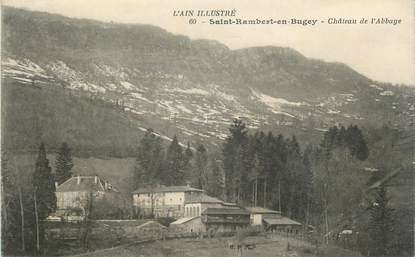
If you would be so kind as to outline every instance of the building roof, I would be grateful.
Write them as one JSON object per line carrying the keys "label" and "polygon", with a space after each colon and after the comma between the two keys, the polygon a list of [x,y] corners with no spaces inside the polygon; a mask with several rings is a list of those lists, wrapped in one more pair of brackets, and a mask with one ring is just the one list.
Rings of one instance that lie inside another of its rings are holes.
{"label": "building roof", "polygon": [[249,208],[245,208],[253,214],[281,214],[281,212],[279,211],[277,211],[261,207],[247,207]]}
{"label": "building roof", "polygon": [[[92,192],[101,191],[105,191],[105,189],[100,178],[99,177],[95,178],[97,176],[83,176],[79,175],[79,176],[75,176],[70,178],[58,186],[56,189],[57,192],[70,192],[83,191]],[[78,177],[79,177],[79,181],[80,183],[78,185]]]}
{"label": "building roof", "polygon": [[136,229],[152,228],[155,229],[153,228],[160,229],[166,229],[168,228],[156,221],[149,221],[136,227]]}
{"label": "building roof", "polygon": [[133,194],[147,193],[151,193],[170,192],[185,192],[192,191],[203,192],[203,190],[198,189],[190,187],[191,186],[185,185],[187,186],[163,186],[153,187],[141,188],[134,191]]}
{"label": "building roof", "polygon": [[279,218],[266,218],[265,217],[264,222],[270,225],[300,225],[302,224],[298,222],[290,219],[286,217],[283,217]]}
{"label": "building roof", "polygon": [[224,202],[223,205],[224,206],[227,208],[240,209],[240,208],[236,203]]}
{"label": "building roof", "polygon": [[172,225],[180,225],[190,221],[197,218],[200,218],[200,216],[195,216],[191,217],[187,217],[181,218],[169,224]]}
{"label": "building roof", "polygon": [[192,196],[191,199],[187,199],[186,202],[187,203],[214,203],[223,204],[224,202],[222,200],[209,196],[205,194],[201,194],[201,195]]}
{"label": "building roof", "polygon": [[232,215],[249,215],[249,213],[248,211],[243,209],[225,208],[208,208],[204,211],[203,211],[202,215],[212,215],[216,214],[223,215],[227,214]]}

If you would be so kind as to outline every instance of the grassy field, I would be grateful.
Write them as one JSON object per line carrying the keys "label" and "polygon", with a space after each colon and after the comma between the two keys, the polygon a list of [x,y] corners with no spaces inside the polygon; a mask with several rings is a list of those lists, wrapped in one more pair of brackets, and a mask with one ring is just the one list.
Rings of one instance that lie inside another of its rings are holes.
{"label": "grassy field", "polygon": [[[212,239],[183,239],[159,241],[148,243],[125,246],[88,253],[82,254],[76,256],[89,257],[101,256],[110,257],[174,257],[229,257],[240,256],[237,250],[228,248],[226,243],[233,238],[216,238]],[[256,243],[256,248],[252,250],[243,250],[242,256],[247,257],[311,257],[361,257],[358,253],[334,247],[317,248],[301,241],[290,238],[275,236],[272,238],[254,237],[245,239]]]}

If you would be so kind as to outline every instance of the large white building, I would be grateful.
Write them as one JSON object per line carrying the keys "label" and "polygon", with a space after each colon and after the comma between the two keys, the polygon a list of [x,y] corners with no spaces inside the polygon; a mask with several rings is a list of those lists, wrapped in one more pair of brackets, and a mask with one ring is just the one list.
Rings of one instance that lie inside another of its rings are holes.
{"label": "large white building", "polygon": [[110,184],[106,181],[95,175],[89,176],[79,175],[70,178],[61,184],[56,186],[57,208],[59,210],[64,210],[76,208],[87,208],[88,202],[91,198],[98,199],[102,198],[105,194],[112,193],[118,193],[118,191]]}
{"label": "large white building", "polygon": [[153,214],[156,217],[169,217],[180,218],[185,216],[185,204],[188,202],[192,202],[193,199],[198,199],[203,194],[203,190],[193,188],[188,185],[186,186],[159,186],[151,188],[145,188],[139,189],[133,192],[133,205],[137,214],[144,216],[149,216]]}
{"label": "large white building", "polygon": [[196,197],[194,197],[185,202],[185,210],[184,217],[194,217],[201,216],[201,215],[206,209],[211,208],[219,208],[236,209],[240,209],[240,208],[237,204],[233,203],[225,202],[219,199],[209,196],[205,194],[201,194]]}

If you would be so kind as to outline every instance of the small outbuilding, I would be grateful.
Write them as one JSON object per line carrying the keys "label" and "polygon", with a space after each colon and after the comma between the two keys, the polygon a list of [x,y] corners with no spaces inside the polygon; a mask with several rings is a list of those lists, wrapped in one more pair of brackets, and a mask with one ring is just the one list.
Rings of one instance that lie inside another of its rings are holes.
{"label": "small outbuilding", "polygon": [[169,228],[172,232],[179,233],[198,233],[198,234],[207,232],[206,231],[206,226],[202,221],[200,216],[192,216],[194,217],[189,217],[181,218],[171,223],[170,224]]}
{"label": "small outbuilding", "polygon": [[263,219],[268,218],[276,219],[277,218],[281,218],[281,212],[261,207],[248,207],[247,209],[250,213],[250,221],[251,225],[256,226],[260,226],[264,225],[263,223]]}
{"label": "small outbuilding", "polygon": [[295,233],[295,234],[299,233],[302,229],[302,224],[289,218],[285,217],[281,217],[279,218],[266,218],[263,220],[264,224],[265,230],[270,231],[275,231],[291,233]]}
{"label": "small outbuilding", "polygon": [[302,224],[287,217],[282,216],[281,212],[261,207],[250,207],[246,209],[250,212],[250,221],[251,225],[256,226],[261,226],[264,230],[269,231],[275,231],[293,233],[297,233],[302,230]]}

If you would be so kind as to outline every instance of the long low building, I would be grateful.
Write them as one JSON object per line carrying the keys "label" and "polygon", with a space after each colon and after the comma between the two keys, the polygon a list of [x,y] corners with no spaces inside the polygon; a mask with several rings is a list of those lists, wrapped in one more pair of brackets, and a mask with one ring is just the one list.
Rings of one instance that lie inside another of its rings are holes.
{"label": "long low building", "polygon": [[224,205],[224,201],[221,200],[213,197],[211,197],[205,194],[201,194],[197,196],[196,196],[191,199],[188,199],[185,203],[185,207],[184,205],[185,210],[184,217],[195,217],[200,216],[202,212],[203,212],[208,208],[222,208]]}
{"label": "long low building", "polygon": [[177,219],[185,217],[196,217],[201,215],[207,208],[221,208],[240,209],[235,203],[228,203],[216,198],[206,195],[203,190],[191,187],[187,185],[185,186],[159,186],[152,188],[142,188],[133,192],[133,204],[136,214],[143,216],[151,216],[152,213],[156,217],[171,217]]}
{"label": "long low building", "polygon": [[247,209],[251,214],[251,225],[257,226],[258,225],[263,225],[263,219],[266,218],[280,218],[281,216],[281,212],[261,207],[248,207]]}
{"label": "long low building", "polygon": [[292,233],[296,233],[296,234],[301,231],[303,226],[302,224],[287,217],[282,217],[278,218],[266,218],[262,221],[264,221],[265,229],[269,231],[276,231]]}
{"label": "long low building", "polygon": [[171,223],[170,222],[169,228],[173,231],[179,233],[205,233],[206,231],[206,227],[204,223],[202,223],[201,218],[200,216],[194,216],[192,217],[187,217],[181,218]]}
{"label": "long low building", "polygon": [[201,216],[185,217],[177,220],[171,223],[170,227],[173,231],[181,233],[207,233],[212,236],[218,233],[233,233],[242,228],[249,226],[250,214],[247,210],[239,208],[233,208],[222,207],[218,208],[206,208],[201,214]]}
{"label": "long low building", "polygon": [[239,229],[249,226],[250,222],[250,212],[244,209],[228,208],[208,208],[202,213],[201,218],[202,222],[206,225],[206,230],[208,233],[227,232],[234,232]]}

